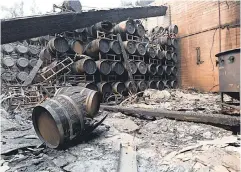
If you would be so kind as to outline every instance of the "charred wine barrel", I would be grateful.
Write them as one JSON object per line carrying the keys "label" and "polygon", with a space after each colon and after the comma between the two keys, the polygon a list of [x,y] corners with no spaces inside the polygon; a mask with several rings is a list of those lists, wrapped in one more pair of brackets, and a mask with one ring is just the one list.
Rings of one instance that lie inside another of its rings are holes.
{"label": "charred wine barrel", "polygon": [[14,72],[10,71],[7,71],[7,70],[1,74],[1,78],[5,81],[10,82],[15,80],[16,78],[16,74]]}
{"label": "charred wine barrel", "polygon": [[168,79],[167,84],[170,88],[175,88],[173,89],[177,88],[177,81],[173,80],[169,80]]}
{"label": "charred wine barrel", "polygon": [[149,81],[148,82],[148,88],[152,89],[156,89],[157,88],[156,85],[156,81],[152,80],[151,80]]}
{"label": "charred wine barrel", "polygon": [[171,53],[171,58],[176,64],[177,62],[177,54],[175,53]]}
{"label": "charred wine barrel", "polygon": [[89,57],[84,55],[79,56],[84,58],[79,60],[75,62],[74,62],[71,68],[73,73],[76,74],[83,74],[85,73],[91,75],[95,73],[97,69],[97,67],[95,61]]}
{"label": "charred wine barrel", "polygon": [[88,55],[92,57],[92,56],[94,57],[99,55],[99,53],[108,53],[110,49],[110,46],[108,40],[102,39],[96,39],[92,41],[87,45],[85,52]]}
{"label": "charred wine barrel", "polygon": [[95,35],[93,36],[97,36],[97,30],[103,32],[108,33],[112,30],[113,26],[112,22],[105,20],[106,21],[102,21],[95,24],[92,28],[92,33]]}
{"label": "charred wine barrel", "polygon": [[165,88],[169,88],[168,81],[169,80],[163,80],[162,82],[165,90]]}
{"label": "charred wine barrel", "polygon": [[40,51],[40,47],[33,45],[29,45],[28,49],[30,50],[28,52],[30,56],[35,56],[39,54],[41,50]]}
{"label": "charred wine barrel", "polygon": [[138,24],[135,24],[135,35],[140,36],[138,37],[143,37],[145,34],[145,30],[144,26],[140,23],[136,23]]}
{"label": "charred wine barrel", "polygon": [[171,34],[177,34],[178,32],[178,26],[176,25],[170,25],[168,28],[168,32]]}
{"label": "charred wine barrel", "polygon": [[[99,109],[100,102],[100,98],[98,92],[84,87],[78,86],[74,86],[70,87],[64,87],[60,88],[56,91],[55,96],[58,95],[64,94],[65,95],[71,95],[78,94],[75,96],[79,96],[77,100],[83,98],[86,100],[82,103],[84,104],[84,109],[86,112],[88,116],[93,117],[96,115]],[[77,101],[76,103],[81,103]]]}
{"label": "charred wine barrel", "polygon": [[64,0],[62,4],[62,9],[65,11],[71,11],[81,13],[82,11],[82,6],[80,2],[81,1],[77,1],[73,0],[75,1],[71,0]]}
{"label": "charred wine barrel", "polygon": [[130,81],[126,81],[125,84],[126,87],[128,91],[130,91],[132,93],[136,93],[137,91],[137,87],[136,87],[134,82]]}
{"label": "charred wine barrel", "polygon": [[148,42],[150,41],[148,37],[144,36],[142,40],[142,42],[146,43],[150,43]]}
{"label": "charred wine barrel", "polygon": [[2,63],[0,63],[4,66],[2,67],[10,68],[8,67],[13,67],[15,63],[13,58],[11,56],[7,55],[2,58]]}
{"label": "charred wine barrel", "polygon": [[[129,60],[130,68],[132,74],[136,74],[138,69],[136,63],[135,64],[134,60]],[[126,65],[125,68],[127,68]]]}
{"label": "charred wine barrel", "polygon": [[148,47],[147,50],[147,55],[151,58],[155,58],[157,55],[157,51],[152,47]]}
{"label": "charred wine barrel", "polygon": [[157,58],[162,60],[164,57],[163,51],[162,51],[159,49],[156,50]]}
{"label": "charred wine barrel", "polygon": [[127,19],[129,20],[121,22],[120,23],[116,25],[113,29],[113,31],[115,34],[119,33],[123,33],[134,34],[136,29],[135,28],[135,21],[131,19]]}
{"label": "charred wine barrel", "polygon": [[167,75],[171,75],[172,71],[172,67],[170,66],[163,66],[163,68],[165,72]]}
{"label": "charred wine barrel", "polygon": [[164,70],[162,65],[157,65],[156,68],[157,75],[163,75],[164,71]]}
{"label": "charred wine barrel", "polygon": [[110,48],[112,52],[118,55],[119,55],[123,52],[121,52],[121,48],[119,42],[115,40],[113,41],[111,41],[110,44]]}
{"label": "charred wine barrel", "polygon": [[110,83],[106,82],[101,82],[97,84],[98,89],[102,96],[105,98],[111,95],[112,93],[112,87]]}
{"label": "charred wine barrel", "polygon": [[151,75],[155,75],[157,73],[156,64],[148,64],[148,73]]}
{"label": "charred wine barrel", "polygon": [[125,84],[121,82],[117,82],[113,84],[112,87],[114,93],[118,93],[122,95],[126,90]]}
{"label": "charred wine barrel", "polygon": [[75,91],[70,91],[70,94],[59,94],[52,98],[53,99],[48,99],[44,102],[37,106],[33,109],[32,118],[34,128],[39,138],[44,142],[45,142],[48,147],[53,148],[61,148],[68,144],[74,139],[78,137],[83,133],[85,126],[84,120],[85,116],[88,111],[87,109],[91,107],[91,114],[94,115],[98,111],[100,104],[98,93],[95,91],[84,88],[79,87],[79,89],[75,89]]}
{"label": "charred wine barrel", "polygon": [[20,58],[16,61],[16,65],[20,68],[22,68],[22,69],[27,67],[29,64],[29,60],[26,58],[22,57]]}
{"label": "charred wine barrel", "polygon": [[161,34],[163,33],[164,34],[165,29],[164,28],[160,26],[161,27],[157,26],[151,30],[151,33],[154,34],[158,33]]}
{"label": "charred wine barrel", "polygon": [[168,60],[171,60],[172,59],[170,51],[163,51],[163,53],[164,57]]}
{"label": "charred wine barrel", "polygon": [[136,43],[136,54],[143,56],[146,54],[146,44],[142,43]]}
{"label": "charred wine barrel", "polygon": [[47,50],[49,49],[43,48],[40,52],[39,56],[42,61],[46,60],[50,60],[51,59],[51,55],[49,51]]}
{"label": "charred wine barrel", "polygon": [[138,72],[139,70],[140,74],[144,74],[142,75],[146,74],[148,69],[147,70],[147,66],[145,62],[141,61],[139,62],[137,62],[136,65],[138,69]]}
{"label": "charred wine barrel", "polygon": [[83,53],[84,47],[79,40],[70,40],[68,41],[69,47],[70,52],[76,53],[80,55],[84,54]]}
{"label": "charred wine barrel", "polygon": [[122,75],[124,73],[125,69],[123,64],[121,63],[123,62],[113,62],[111,66],[112,66],[112,71],[116,73],[118,75]]}
{"label": "charred wine barrel", "polygon": [[19,54],[24,54],[28,53],[29,50],[28,47],[27,47],[23,45],[17,45],[15,48],[15,52]]}
{"label": "charred wine barrel", "polygon": [[171,38],[166,36],[163,36],[159,38],[158,39],[159,44],[164,45],[165,45],[171,46]]}
{"label": "charred wine barrel", "polygon": [[87,40],[88,35],[87,37],[87,32],[86,28],[82,28],[80,29],[76,29],[75,32],[76,36],[77,35],[79,40],[83,42],[86,42]]}
{"label": "charred wine barrel", "polygon": [[156,88],[159,90],[163,90],[164,88],[164,83],[161,81],[157,81],[156,84]]}
{"label": "charred wine barrel", "polygon": [[1,48],[4,53],[9,54],[13,52],[14,51],[14,47],[10,44],[3,44],[5,45],[1,45]]}
{"label": "charred wine barrel", "polygon": [[100,73],[104,75],[109,75],[111,71],[111,65],[109,61],[107,60],[99,60],[94,62],[96,62],[96,65]]}
{"label": "charred wine barrel", "polygon": [[51,55],[55,55],[59,53],[64,53],[68,51],[69,47],[68,42],[65,38],[61,37],[54,37],[56,38],[52,38],[49,42],[48,41],[47,48]]}
{"label": "charred wine barrel", "polygon": [[171,73],[176,76],[177,74],[177,69],[174,65],[172,68],[171,66]]}
{"label": "charred wine barrel", "polygon": [[86,82],[82,83],[79,83],[78,86],[79,86],[90,89],[91,90],[98,91],[98,88],[96,84],[92,82]]}
{"label": "charred wine barrel", "polygon": [[143,91],[147,89],[148,87],[145,81],[143,80],[139,81],[137,81],[137,86],[139,90],[139,91]]}
{"label": "charred wine barrel", "polygon": [[28,73],[24,71],[19,71],[21,72],[17,73],[16,77],[20,82],[24,82],[28,76]]}
{"label": "charred wine barrel", "polygon": [[38,60],[34,58],[30,60],[29,61],[29,67],[32,68],[37,64]]}
{"label": "charred wine barrel", "polygon": [[177,39],[175,38],[171,38],[171,45],[175,48],[177,48],[178,42],[177,44]]}
{"label": "charred wine barrel", "polygon": [[133,41],[124,41],[123,43],[124,47],[127,52],[127,53],[132,54],[134,54],[136,52],[137,48],[136,47],[136,43]]}

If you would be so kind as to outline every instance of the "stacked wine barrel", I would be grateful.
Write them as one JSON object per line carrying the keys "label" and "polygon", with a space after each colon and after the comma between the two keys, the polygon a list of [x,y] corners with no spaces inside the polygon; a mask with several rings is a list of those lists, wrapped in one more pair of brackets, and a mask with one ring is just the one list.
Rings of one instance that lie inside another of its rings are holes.
{"label": "stacked wine barrel", "polygon": [[[140,20],[135,20],[129,19],[119,23],[112,23],[108,21],[102,21],[90,27],[77,29],[59,34],[43,36],[20,42],[2,45],[1,78],[5,83],[16,84],[23,84],[29,73],[37,63],[39,59],[43,62],[41,67],[32,83],[38,84],[49,83],[59,86],[82,86],[99,92],[102,96],[102,101],[108,101],[108,98],[119,95],[126,96],[130,92],[134,93],[139,91],[143,91],[148,88],[157,89],[161,90],[167,88],[177,88],[176,76],[177,72],[177,56],[176,52],[177,44],[176,36],[178,29],[176,25],[172,25],[166,28],[160,27],[153,28],[148,34]],[[119,33],[121,37],[124,50],[127,54],[128,64],[124,62],[123,55],[123,51],[117,36]],[[129,78],[127,66],[129,63],[130,68],[130,72],[133,76],[134,81]]]}

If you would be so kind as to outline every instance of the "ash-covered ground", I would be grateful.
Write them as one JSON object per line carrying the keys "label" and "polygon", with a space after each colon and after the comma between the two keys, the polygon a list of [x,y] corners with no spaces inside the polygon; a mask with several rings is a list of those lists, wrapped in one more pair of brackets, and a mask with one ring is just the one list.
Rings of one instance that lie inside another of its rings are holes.
{"label": "ash-covered ground", "polygon": [[[128,116],[121,113],[100,112],[96,119],[101,119],[104,115],[108,114],[107,118],[102,125],[97,128],[86,140],[76,145],[64,150],[56,150],[45,147],[35,134],[31,120],[31,111],[27,111],[23,109],[19,108],[12,114],[2,112],[1,117],[1,152],[0,171],[25,171],[29,172],[38,171],[61,172],[59,171],[104,172],[108,172],[117,171],[120,151],[120,143],[130,143],[136,146],[137,150],[137,163],[139,172],[170,172],[209,171],[226,172],[240,171],[240,150],[240,139],[239,135],[235,135],[230,131],[217,127],[204,124],[171,120],[167,119],[144,120]],[[221,110],[217,104],[221,100],[218,94],[203,94],[194,92],[177,90],[161,92],[152,93],[144,92],[145,99],[139,99],[132,103],[126,103],[130,106],[139,106],[147,108],[158,108],[174,110],[185,109],[191,111],[197,111],[205,113],[213,113]]]}

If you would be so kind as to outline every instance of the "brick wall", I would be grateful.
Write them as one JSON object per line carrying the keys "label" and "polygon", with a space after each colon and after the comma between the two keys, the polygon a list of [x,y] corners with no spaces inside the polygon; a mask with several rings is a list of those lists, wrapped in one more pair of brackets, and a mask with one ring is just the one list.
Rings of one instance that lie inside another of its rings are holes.
{"label": "brick wall", "polygon": [[[181,87],[186,88],[193,87],[201,91],[219,91],[218,67],[216,65],[216,59],[215,54],[219,53],[219,46],[220,42],[219,38],[219,29],[214,29],[204,32],[205,30],[219,26],[219,18],[218,1],[184,1],[162,0],[158,0],[153,4],[158,5],[168,5],[169,9],[167,16],[148,19],[145,24],[148,29],[158,25],[163,26],[171,22],[173,24],[177,24],[179,28],[179,32],[178,37],[180,37],[179,42],[179,55],[180,61],[179,76]],[[229,24],[240,23],[240,2],[236,1],[221,1],[220,6],[220,14],[221,25]],[[240,47],[240,27],[226,28],[221,29],[221,51]],[[201,60],[204,61],[201,65],[196,65],[196,47],[200,47]],[[187,35],[195,34],[191,36]]]}

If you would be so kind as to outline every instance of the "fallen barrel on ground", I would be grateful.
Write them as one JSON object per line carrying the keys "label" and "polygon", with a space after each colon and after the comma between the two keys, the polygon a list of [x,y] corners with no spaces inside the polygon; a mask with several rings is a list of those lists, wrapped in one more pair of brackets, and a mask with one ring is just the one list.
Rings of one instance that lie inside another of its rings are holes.
{"label": "fallen barrel on ground", "polygon": [[33,109],[32,118],[34,128],[38,136],[48,147],[53,148],[61,148],[66,145],[72,140],[76,138],[82,134],[85,128],[84,118],[87,116],[91,116],[92,117],[98,112],[100,104],[99,96],[97,92],[89,89],[76,86],[78,87],[67,87],[61,88],[56,92],[56,96],[51,99],[47,99],[47,100]]}

